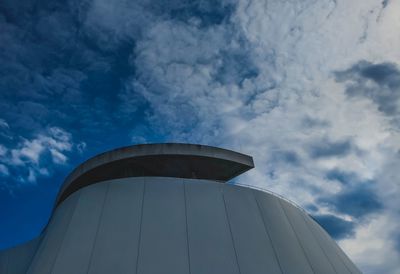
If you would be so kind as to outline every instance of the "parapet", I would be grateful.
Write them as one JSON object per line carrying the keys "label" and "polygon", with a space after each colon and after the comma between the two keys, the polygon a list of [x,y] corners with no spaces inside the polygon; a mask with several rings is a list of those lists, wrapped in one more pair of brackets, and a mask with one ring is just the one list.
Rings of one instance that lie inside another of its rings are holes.
{"label": "parapet", "polygon": [[209,146],[192,144],[174,143],[164,143],[162,144],[148,144],[136,145],[120,148],[100,154],[91,158],[80,165],[66,178],[58,195],[56,204],[58,205],[70,195],[76,191],[86,186],[99,182],[114,179],[130,177],[168,177],[202,179],[211,180],[224,183],[254,167],[253,157],[226,149]]}

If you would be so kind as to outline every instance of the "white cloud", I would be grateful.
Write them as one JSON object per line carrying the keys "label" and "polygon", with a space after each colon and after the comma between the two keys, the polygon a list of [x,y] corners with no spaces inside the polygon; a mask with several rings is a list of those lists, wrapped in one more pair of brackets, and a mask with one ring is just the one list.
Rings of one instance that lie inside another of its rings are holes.
{"label": "white cloud", "polygon": [[86,149],[87,145],[85,142],[81,142],[76,145],[77,150],[79,153],[83,153]]}
{"label": "white cloud", "polygon": [[8,150],[6,147],[0,144],[0,157],[4,156],[6,154]]}
{"label": "white cloud", "polygon": [[0,128],[4,128],[8,129],[9,127],[8,123],[3,119],[0,119]]}
{"label": "white cloud", "polygon": [[[9,150],[0,145],[0,151],[2,151],[0,159],[4,168],[2,173],[6,175],[10,175],[9,168],[21,168],[26,170],[25,174],[27,174],[25,177],[21,175],[18,181],[25,182],[36,182],[38,176],[47,176],[50,174],[51,166],[49,163],[60,165],[66,164],[68,159],[66,153],[70,152],[73,148],[72,138],[70,134],[62,129],[57,127],[51,127],[45,132],[30,140],[24,139],[13,148]],[[46,155],[46,153],[49,153],[50,159],[43,159]],[[19,173],[24,174],[24,171]]]}
{"label": "white cloud", "polygon": [[397,234],[400,228],[397,222],[393,222],[393,217],[397,217],[385,214],[383,215],[377,216],[368,223],[359,226],[356,231],[354,238],[342,240],[340,244],[347,254],[351,254],[352,259],[361,266],[362,273],[389,273],[398,274],[400,273],[399,264],[399,254],[394,245],[392,236],[395,231]]}
{"label": "white cloud", "polygon": [[66,162],[67,158],[62,152],[66,152],[71,151],[72,147],[71,137],[70,134],[59,128],[52,127],[44,134],[38,135],[35,139],[31,140],[25,140],[14,149],[11,150],[11,159],[10,163],[14,165],[25,165],[26,163],[30,164],[39,165],[40,158],[45,151],[50,151],[52,157],[52,161],[58,164],[62,164]]}
{"label": "white cloud", "polygon": [[9,171],[7,167],[8,166],[6,166],[2,164],[0,164],[0,175],[3,176],[7,176],[9,175]]}
{"label": "white cloud", "polygon": [[15,165],[23,165],[27,162],[30,162],[34,164],[38,164],[39,158],[45,148],[44,144],[42,140],[39,140],[43,137],[39,137],[39,139],[35,139],[31,141],[27,140],[24,141],[22,145],[21,144],[19,148],[11,150],[11,163]]}
{"label": "white cloud", "polygon": [[140,35],[141,29],[151,23],[153,18],[149,12],[143,8],[147,1],[137,2],[138,1],[119,0],[111,2],[106,0],[96,0],[92,1],[85,1],[87,6],[89,6],[84,23],[87,33],[101,42],[98,44],[105,48],[112,48],[119,44],[120,40],[128,40]]}

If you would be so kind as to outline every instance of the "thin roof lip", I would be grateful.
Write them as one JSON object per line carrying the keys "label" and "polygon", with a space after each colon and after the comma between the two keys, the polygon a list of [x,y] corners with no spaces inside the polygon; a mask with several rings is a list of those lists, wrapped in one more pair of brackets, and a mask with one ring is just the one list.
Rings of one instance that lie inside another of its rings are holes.
{"label": "thin roof lip", "polygon": [[227,149],[207,145],[183,143],[151,143],[149,144],[138,144],[129,146],[125,146],[101,153],[90,158],[79,165],[67,176],[62,185],[56,200],[56,204],[58,204],[63,193],[73,182],[86,173],[91,170],[106,164],[121,160],[141,157],[146,156],[155,156],[159,155],[164,156],[171,155],[178,156],[180,155],[185,156],[204,157],[230,161],[244,166],[242,172],[234,173],[231,174],[231,178],[235,177],[242,173],[254,168],[253,158],[251,156]]}

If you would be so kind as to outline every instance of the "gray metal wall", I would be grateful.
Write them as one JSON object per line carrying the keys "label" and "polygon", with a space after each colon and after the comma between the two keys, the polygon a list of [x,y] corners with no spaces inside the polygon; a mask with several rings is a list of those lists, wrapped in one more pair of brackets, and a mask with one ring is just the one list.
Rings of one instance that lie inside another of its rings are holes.
{"label": "gray metal wall", "polygon": [[[202,180],[152,177],[135,177],[108,181],[88,186],[73,194],[58,206],[45,232],[27,273],[34,274],[78,274],[82,273],[99,274],[107,273],[168,274],[204,274],[313,273],[361,273],[324,230],[305,213],[287,202],[270,194],[248,188]],[[5,272],[0,259],[0,273],[26,273],[24,272]]]}
{"label": "gray metal wall", "polygon": [[31,263],[41,239],[40,237],[39,237],[29,242],[7,250],[0,251],[0,274],[21,274],[26,273]]}

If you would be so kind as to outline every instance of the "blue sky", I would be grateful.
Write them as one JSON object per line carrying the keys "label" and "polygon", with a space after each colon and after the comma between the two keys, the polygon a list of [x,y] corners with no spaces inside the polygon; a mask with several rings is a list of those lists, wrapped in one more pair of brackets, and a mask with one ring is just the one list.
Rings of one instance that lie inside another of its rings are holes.
{"label": "blue sky", "polygon": [[80,162],[100,152],[124,145],[151,142],[187,142],[214,145],[240,151],[254,156],[256,168],[240,177],[237,181],[277,192],[301,205],[320,222],[365,273],[400,273],[400,204],[399,200],[400,133],[400,2],[363,0],[281,1],[246,0],[201,1],[59,0],[1,0],[0,8],[0,250],[36,237],[46,223],[58,189],[67,173]]}

